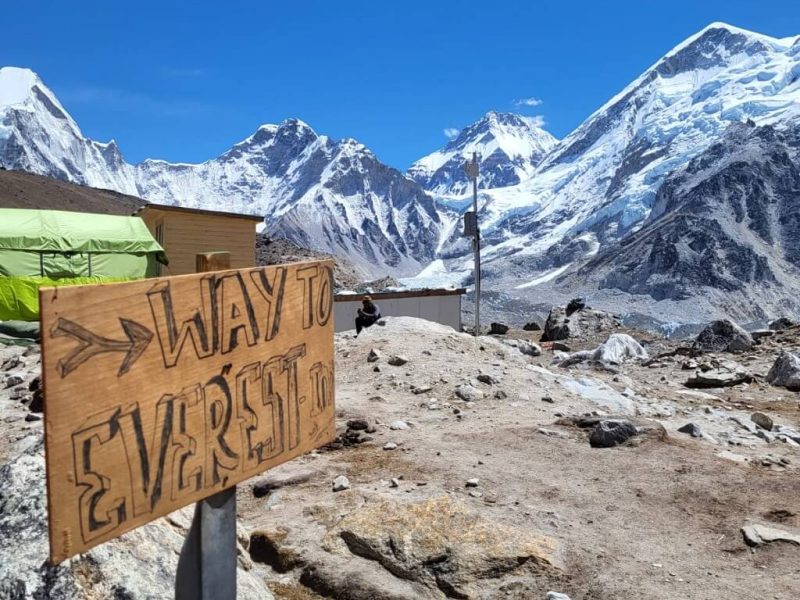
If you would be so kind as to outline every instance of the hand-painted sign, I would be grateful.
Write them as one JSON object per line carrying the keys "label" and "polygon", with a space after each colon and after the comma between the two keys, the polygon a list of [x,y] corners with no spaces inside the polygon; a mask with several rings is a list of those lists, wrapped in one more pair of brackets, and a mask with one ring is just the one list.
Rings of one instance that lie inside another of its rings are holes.
{"label": "hand-painted sign", "polygon": [[216,272],[107,285],[43,288],[40,293],[45,397],[45,427],[51,560],[56,563],[333,440],[334,435],[332,265],[327,261]]}

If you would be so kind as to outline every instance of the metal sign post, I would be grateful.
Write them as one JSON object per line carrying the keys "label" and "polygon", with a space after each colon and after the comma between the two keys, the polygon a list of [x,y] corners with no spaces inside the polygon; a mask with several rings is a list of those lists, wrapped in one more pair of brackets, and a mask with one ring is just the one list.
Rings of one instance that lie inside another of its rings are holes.
{"label": "metal sign post", "polygon": [[480,229],[478,223],[478,207],[477,184],[479,172],[478,156],[476,152],[473,152],[472,161],[465,163],[465,170],[473,185],[473,211],[465,214],[465,230],[464,235],[472,238],[474,257],[475,304],[475,315],[474,336],[480,335],[480,306],[481,284],[480,249]]}

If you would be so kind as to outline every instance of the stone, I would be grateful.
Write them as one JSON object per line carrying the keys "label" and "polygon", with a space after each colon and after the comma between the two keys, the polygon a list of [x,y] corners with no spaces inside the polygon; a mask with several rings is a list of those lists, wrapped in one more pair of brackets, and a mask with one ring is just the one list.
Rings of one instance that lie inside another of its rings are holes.
{"label": "stone", "polygon": [[255,498],[260,498],[268,495],[274,491],[289,486],[302,484],[308,482],[320,473],[314,470],[306,469],[305,470],[283,473],[279,471],[271,473],[267,476],[256,481],[253,485],[252,491]]}
{"label": "stone", "polygon": [[781,541],[797,545],[800,545],[800,534],[759,524],[750,524],[742,527],[741,530],[745,543],[750,546],[760,546],[768,543]]}
{"label": "stone", "polygon": [[[489,589],[497,590],[503,577],[518,578],[524,571],[546,573],[557,568],[555,541],[529,529],[522,523],[510,525],[484,517],[450,495],[414,502],[385,501],[368,503],[343,517],[323,539],[321,545],[331,555],[349,555],[377,563],[398,580],[412,582],[418,586],[415,598],[473,598],[484,597],[477,586],[482,583]],[[396,599],[398,596],[354,595],[349,593],[335,597]]]}
{"label": "stone", "polygon": [[510,328],[506,325],[501,323],[493,322],[490,325],[490,334],[497,335],[503,335],[507,333]]}
{"label": "stone", "polygon": [[576,352],[558,361],[558,367],[568,367],[583,362],[594,363],[600,365],[616,365],[635,360],[640,361],[646,360],[649,356],[646,350],[633,338],[626,334],[614,333],[606,341],[593,350]]}
{"label": "stone", "polygon": [[757,342],[763,339],[771,337],[775,335],[775,331],[768,329],[761,329],[755,330],[750,332],[751,337]]}
{"label": "stone", "polygon": [[753,381],[753,376],[744,370],[725,368],[714,368],[705,371],[701,370],[696,371],[687,381],[684,385],[690,388],[713,388],[728,387],[738,385],[742,383],[749,383]]}
{"label": "stone", "polygon": [[566,344],[558,341],[554,341],[551,345],[552,350],[555,352],[571,352],[571,347]]}
{"label": "stone", "polygon": [[480,400],[484,398],[484,393],[470,384],[462,384],[457,387],[455,391],[456,396],[465,401],[470,402]]}
{"label": "stone", "polygon": [[540,356],[542,353],[541,347],[537,344],[524,340],[520,340],[517,347],[520,352],[524,355],[535,357]]}
{"label": "stone", "polygon": [[763,430],[770,431],[772,430],[774,424],[772,419],[767,415],[761,412],[755,412],[751,415],[750,419]]}
{"label": "stone", "polygon": [[612,315],[606,312],[584,308],[574,314],[567,314],[565,307],[552,307],[544,326],[541,341],[546,342],[556,341],[609,330],[619,326],[619,321]]}
{"label": "stone", "polygon": [[267,564],[279,573],[286,573],[304,564],[297,550],[284,542],[289,534],[288,528],[279,527],[274,530],[256,530],[250,534],[249,539],[248,551],[252,560],[258,563]]}
{"label": "stone", "polygon": [[551,396],[544,396],[540,398],[542,402],[551,403],[551,404],[555,402]]}
{"label": "stone", "polygon": [[394,366],[403,366],[409,362],[405,356],[401,355],[393,355],[387,361],[389,365]]}
{"label": "stone", "polygon": [[693,343],[692,349],[696,352],[742,352],[752,349],[754,342],[752,336],[739,325],[728,319],[714,320],[702,330]]}
{"label": "stone", "polygon": [[23,383],[25,379],[24,373],[10,373],[6,375],[5,383],[5,387],[10,388],[19,385]]}
{"label": "stone", "polygon": [[[49,546],[45,486],[46,482],[43,438],[41,434],[28,436],[14,447],[14,454],[0,465],[0,488],[2,495],[0,514],[0,530],[4,539],[0,546],[0,598],[66,600],[90,598],[112,598],[120,600],[142,600],[146,598],[173,598],[178,557],[185,539],[186,527],[191,522],[193,507],[188,507],[128,532],[122,536],[104,543],[59,565],[51,565],[46,562]],[[273,600],[273,596],[261,576],[249,571],[247,550],[237,542],[237,598],[251,600]]]}
{"label": "stone", "polygon": [[398,447],[396,443],[392,442],[388,442],[383,446],[383,450],[390,451],[390,450],[394,450]]}
{"label": "stone", "polygon": [[677,429],[678,432],[684,433],[696,438],[702,438],[703,434],[701,428],[697,424],[693,423],[688,423]]}
{"label": "stone", "polygon": [[486,374],[480,374],[477,376],[477,380],[482,383],[489,385],[493,385],[499,383],[499,381],[490,375]]}
{"label": "stone", "polygon": [[586,308],[586,304],[583,298],[574,298],[567,304],[566,311],[567,317],[576,312]]}
{"label": "stone", "polygon": [[368,363],[372,363],[376,362],[380,359],[382,355],[379,351],[375,349],[371,349],[367,357],[367,361]]}
{"label": "stone", "polygon": [[366,430],[369,428],[369,424],[368,420],[361,418],[355,418],[347,421],[346,425],[348,429],[353,430]]}
{"label": "stone", "polygon": [[523,330],[526,331],[540,331],[541,327],[538,323],[534,321],[530,321],[523,326]]}
{"label": "stone", "polygon": [[776,331],[782,331],[789,328],[794,327],[798,325],[797,321],[791,318],[787,317],[782,317],[771,321],[768,325],[769,329]]}
{"label": "stone", "polygon": [[411,390],[413,394],[418,395],[432,391],[432,387],[428,385],[424,385],[426,386],[413,386]]}
{"label": "stone", "polygon": [[508,397],[506,392],[502,390],[496,390],[494,394],[494,398],[500,400],[505,399]]}
{"label": "stone", "polygon": [[340,475],[335,478],[333,482],[332,487],[333,492],[337,492],[346,490],[351,488],[350,483],[348,478],[344,475]]}
{"label": "stone", "polygon": [[638,431],[635,425],[629,421],[621,420],[604,420],[597,423],[593,428],[590,435],[590,446],[597,448],[609,448],[623,443],[634,436],[638,435]]}
{"label": "stone", "polygon": [[478,487],[480,482],[481,481],[477,478],[471,478],[466,481],[465,486],[471,488]]}
{"label": "stone", "polygon": [[407,430],[411,428],[408,423],[404,421],[400,420],[392,421],[389,426],[391,430]]}
{"label": "stone", "polygon": [[800,391],[800,357],[789,352],[783,351],[778,357],[768,373],[766,377],[766,381],[774,386],[783,387],[793,391]]}
{"label": "stone", "polygon": [[568,595],[561,593],[552,591],[548,591],[546,595],[546,600],[572,600]]}
{"label": "stone", "polygon": [[394,488],[398,488],[400,485],[400,479],[396,478],[392,478],[390,481],[390,487]]}

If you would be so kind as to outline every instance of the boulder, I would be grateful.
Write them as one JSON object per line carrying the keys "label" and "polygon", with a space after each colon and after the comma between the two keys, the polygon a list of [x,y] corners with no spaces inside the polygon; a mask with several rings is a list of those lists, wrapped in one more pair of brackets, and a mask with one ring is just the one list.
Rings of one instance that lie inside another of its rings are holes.
{"label": "boulder", "polygon": [[613,330],[620,324],[616,317],[607,312],[585,308],[570,313],[563,307],[553,307],[545,323],[541,341],[557,341],[581,336],[589,333]]}
{"label": "boulder", "polygon": [[507,525],[474,512],[461,502],[448,495],[411,503],[387,501],[368,504],[341,519],[322,541],[323,548],[335,554],[348,553],[377,562],[396,577],[423,586],[418,597],[475,598],[479,596],[477,586],[484,582],[496,590],[504,576],[518,577],[521,570],[544,572],[552,570],[555,564],[555,545],[553,540],[529,529],[522,523]]}
{"label": "boulder", "polygon": [[408,359],[404,356],[400,355],[395,355],[390,357],[387,361],[389,365],[394,366],[402,366],[408,363]]}
{"label": "boulder", "polygon": [[781,541],[797,545],[800,545],[800,534],[759,524],[744,525],[741,530],[745,543],[750,546],[760,546],[768,543]]}
{"label": "boulder", "polygon": [[590,446],[597,448],[609,448],[623,443],[639,433],[635,425],[629,421],[623,420],[603,420],[594,425],[590,435]]}
{"label": "boulder", "polygon": [[756,412],[751,415],[751,421],[763,430],[770,431],[772,430],[774,424],[772,419],[767,415],[761,412]]}
{"label": "boulder", "polygon": [[798,322],[791,318],[787,317],[781,317],[770,322],[768,326],[770,330],[781,331],[798,325]]}
{"label": "boulder", "polygon": [[507,325],[501,323],[493,322],[490,325],[490,334],[497,335],[504,335],[508,332],[509,328]]}
{"label": "boulder", "polygon": [[703,437],[702,430],[697,424],[693,423],[688,423],[677,429],[678,432],[687,434],[692,437],[699,438]]}
{"label": "boulder", "polygon": [[484,393],[480,390],[470,384],[462,384],[457,387],[455,391],[457,397],[465,401],[470,402],[480,400],[484,398]]}
{"label": "boulder", "polygon": [[633,338],[626,334],[612,334],[605,342],[593,350],[576,352],[564,358],[557,358],[557,366],[568,367],[583,362],[597,363],[603,365],[616,365],[635,360],[640,361],[649,358],[647,351]]}
{"label": "boulder", "polygon": [[523,326],[523,330],[526,331],[539,331],[541,330],[541,326],[536,322],[532,321],[530,321]]}
{"label": "boulder", "polygon": [[367,357],[367,362],[370,363],[376,362],[381,358],[381,354],[378,350],[373,348],[374,349],[371,349]]}
{"label": "boulder", "polygon": [[800,391],[800,357],[794,354],[787,352],[782,352],[778,357],[766,377],[767,382],[775,386],[783,387],[795,391]]}
{"label": "boulder", "polygon": [[753,381],[752,375],[742,370],[732,370],[720,368],[705,371],[699,370],[686,381],[685,386],[691,388],[717,388],[734,386],[743,383],[749,383]]}
{"label": "boulder", "polygon": [[741,327],[729,319],[715,320],[707,325],[696,338],[692,348],[696,352],[741,352],[749,350],[753,347],[754,341],[751,335]]}
{"label": "boulder", "polygon": [[[174,597],[175,573],[179,556],[192,516],[192,508],[188,507],[124,534],[58,565],[50,565],[47,560],[49,544],[46,513],[44,444],[41,435],[29,435],[16,443],[12,449],[13,454],[0,468],[0,529],[4,542],[0,544],[0,598],[71,600],[78,598],[114,598],[132,600]],[[237,543],[237,598],[272,600],[273,596],[262,578],[251,571],[252,565],[243,546]]]}

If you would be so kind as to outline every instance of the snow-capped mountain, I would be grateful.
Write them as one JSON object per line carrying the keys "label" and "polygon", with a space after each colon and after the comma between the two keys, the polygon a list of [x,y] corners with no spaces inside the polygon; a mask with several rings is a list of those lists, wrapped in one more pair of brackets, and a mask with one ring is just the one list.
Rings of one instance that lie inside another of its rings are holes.
{"label": "snow-capped mountain", "polygon": [[574,273],[563,277],[560,285],[599,290],[616,290],[675,303],[689,302],[694,312],[708,312],[711,307],[718,307],[731,317],[752,320],[800,310],[800,124],[779,130],[769,125],[760,127],[751,122],[732,124],[720,140],[667,178],[658,191],[652,210],[640,229],[595,256]]}
{"label": "snow-capped mountain", "polygon": [[658,189],[668,174],[686,164],[720,138],[730,123],[751,120],[758,124],[786,125],[800,119],[800,36],[779,40],[716,22],[680,44],[587,119],[540,163],[530,178],[516,186],[488,191],[484,194],[482,219],[489,260],[511,255],[531,256],[543,253],[555,243],[588,235],[604,246],[639,226],[649,213]]}
{"label": "snow-capped mountain", "polygon": [[541,128],[536,118],[510,113],[502,113],[491,111],[476,122],[465,128],[443,148],[420,159],[408,169],[408,175],[433,194],[444,197],[457,197],[471,192],[471,186],[464,170],[465,163],[472,160],[473,151],[479,154],[480,172],[479,189],[504,187],[514,185],[529,177],[542,159],[558,142],[551,134]]}
{"label": "snow-capped mountain", "polygon": [[0,166],[42,174],[91,186],[116,190],[154,202],[265,215],[267,235],[286,238],[298,244],[347,258],[367,277],[414,274],[433,258],[443,224],[431,198],[414,182],[400,172],[381,163],[368,149],[351,138],[337,141],[316,133],[303,122],[293,118],[276,125],[266,125],[219,157],[200,164],[175,164],[151,159],[134,166],[125,162],[115,142],[103,144],[85,138],[72,118],[35,74],[27,69],[4,68],[0,70]]}
{"label": "snow-capped mountain", "polygon": [[85,138],[78,126],[53,94],[31,70],[4,66],[0,71],[0,165],[8,169],[28,171],[94,187],[110,189],[135,195],[137,191],[133,168],[124,162],[115,141],[101,143]]}

